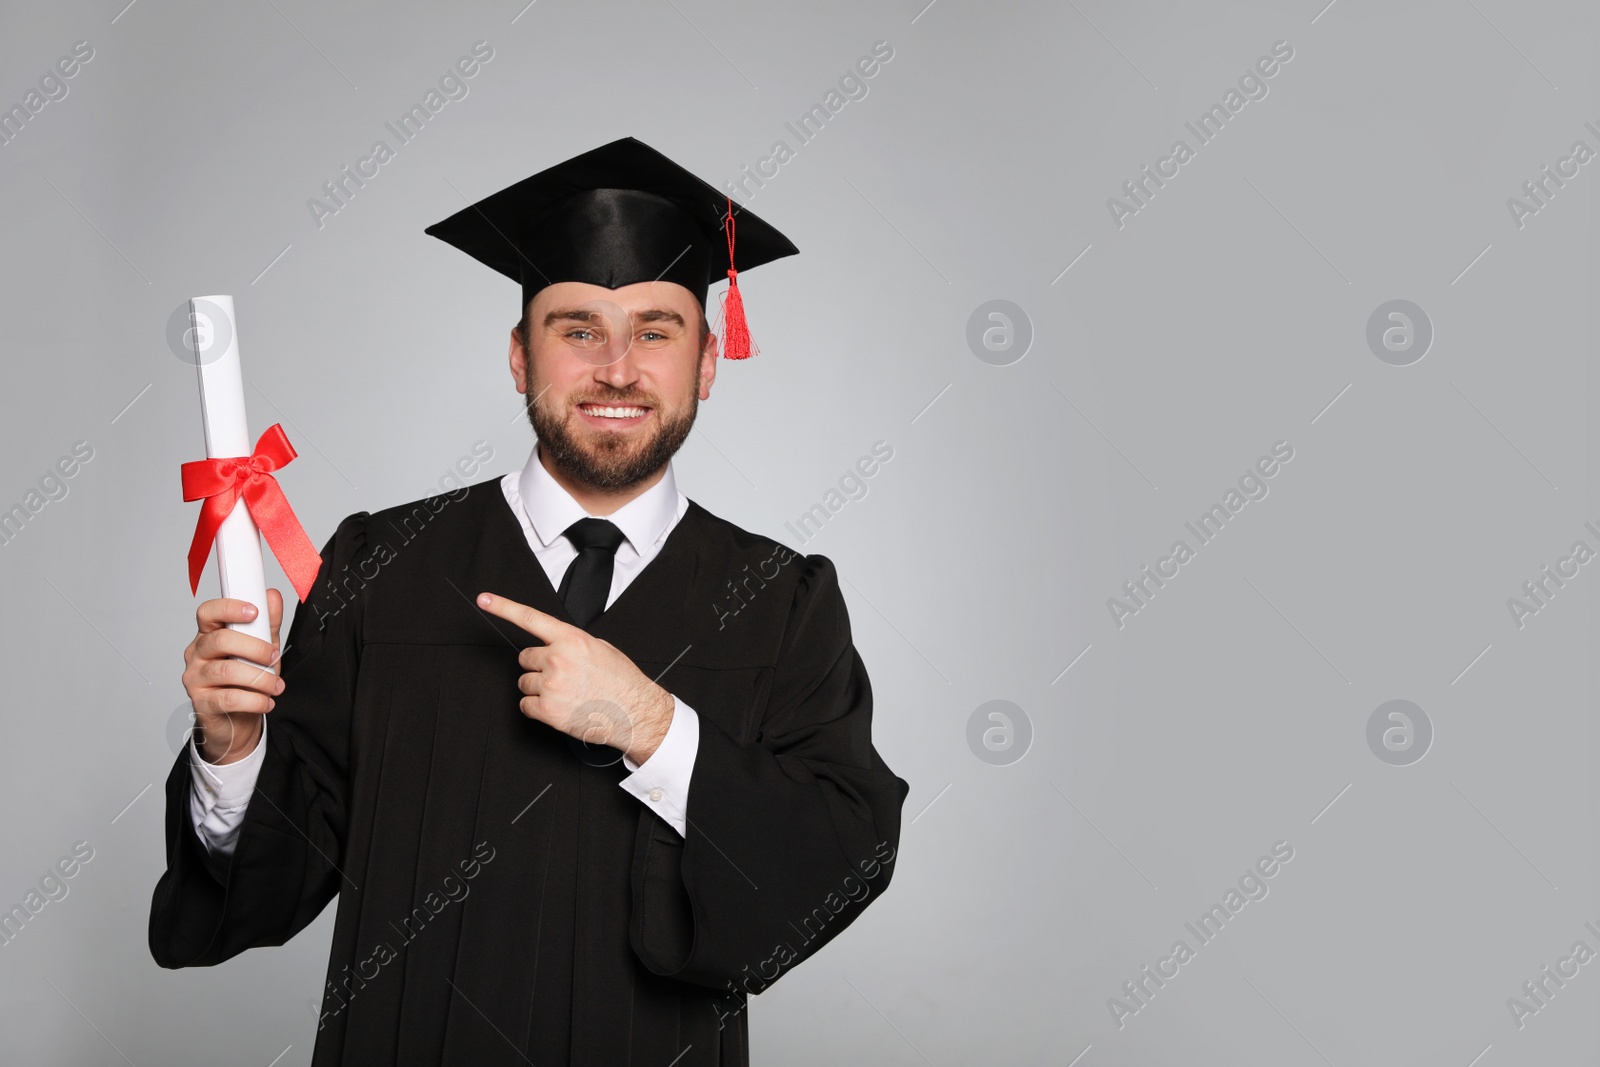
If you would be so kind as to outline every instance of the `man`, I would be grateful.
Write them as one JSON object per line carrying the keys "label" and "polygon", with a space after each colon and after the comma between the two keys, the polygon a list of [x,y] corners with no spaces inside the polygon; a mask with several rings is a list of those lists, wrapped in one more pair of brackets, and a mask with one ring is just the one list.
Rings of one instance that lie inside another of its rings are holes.
{"label": "man", "polygon": [[649,147],[627,138],[573,158],[490,197],[428,230],[521,283],[523,316],[510,337],[509,365],[536,432],[537,446],[522,472],[394,509],[346,517],[326,546],[314,594],[294,619],[277,676],[241,661],[276,662],[282,597],[268,592],[272,646],[225,626],[255,612],[238,600],[205,601],[183,672],[198,728],[167,780],[167,869],[153,895],[150,950],[162,967],[216,964],[254,946],[283,944],[339,897],[314,1064],[746,1065],[746,1001],[838,934],[890,880],[906,787],[870,743],[871,692],[830,560],[795,553],[710,514],[677,491],[670,462],[714,382],[719,345],[703,318],[709,280],[760,264],[796,251],[782,235]]}

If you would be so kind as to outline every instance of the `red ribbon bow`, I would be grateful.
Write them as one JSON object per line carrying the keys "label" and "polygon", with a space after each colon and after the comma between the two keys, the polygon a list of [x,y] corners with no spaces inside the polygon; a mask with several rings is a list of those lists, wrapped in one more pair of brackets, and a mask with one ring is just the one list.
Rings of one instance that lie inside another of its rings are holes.
{"label": "red ribbon bow", "polygon": [[182,463],[181,470],[184,501],[205,500],[188,556],[191,588],[194,593],[221,523],[231,514],[241,495],[251,516],[303,602],[308,598],[322,561],[272,474],[298,456],[278,423],[263,432],[251,456],[218,458]]}

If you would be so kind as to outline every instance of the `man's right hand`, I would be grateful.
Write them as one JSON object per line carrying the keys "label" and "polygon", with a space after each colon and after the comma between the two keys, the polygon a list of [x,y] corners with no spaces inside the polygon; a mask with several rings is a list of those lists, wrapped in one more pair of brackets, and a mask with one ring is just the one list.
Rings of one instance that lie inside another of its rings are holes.
{"label": "man's right hand", "polygon": [[253,621],[257,608],[243,600],[220,598],[204,601],[197,610],[198,633],[184,651],[185,669],[181,678],[204,736],[199,748],[203,759],[215,764],[230,764],[251,754],[262,733],[262,716],[274,706],[273,696],[282,692],[286,683],[275,673],[232,658],[236,656],[275,666],[279,657],[279,633],[284,603],[279,591],[271,588],[267,591],[271,644],[227,627],[227,623]]}

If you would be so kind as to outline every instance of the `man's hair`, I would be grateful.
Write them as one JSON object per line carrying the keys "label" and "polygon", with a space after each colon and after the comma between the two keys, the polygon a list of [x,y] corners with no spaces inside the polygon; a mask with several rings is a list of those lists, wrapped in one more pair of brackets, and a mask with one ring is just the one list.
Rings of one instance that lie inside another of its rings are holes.
{"label": "man's hair", "polygon": [[[532,300],[525,308],[521,318],[515,326],[514,330],[525,352],[528,350],[529,329],[528,310],[531,306]],[[703,351],[710,331],[708,321],[703,308],[699,308],[699,349]]]}

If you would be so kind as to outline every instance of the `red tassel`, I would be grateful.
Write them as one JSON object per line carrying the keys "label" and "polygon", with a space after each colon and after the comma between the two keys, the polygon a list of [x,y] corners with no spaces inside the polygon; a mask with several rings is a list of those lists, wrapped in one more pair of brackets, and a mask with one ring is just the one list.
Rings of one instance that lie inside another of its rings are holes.
{"label": "red tassel", "polygon": [[730,198],[728,202],[728,212],[724,219],[728,245],[730,268],[728,272],[729,286],[724,296],[722,306],[722,355],[731,360],[742,360],[759,353],[751,338],[747,323],[741,294],[737,286],[737,271],[733,267],[733,259],[735,240],[733,212]]}

